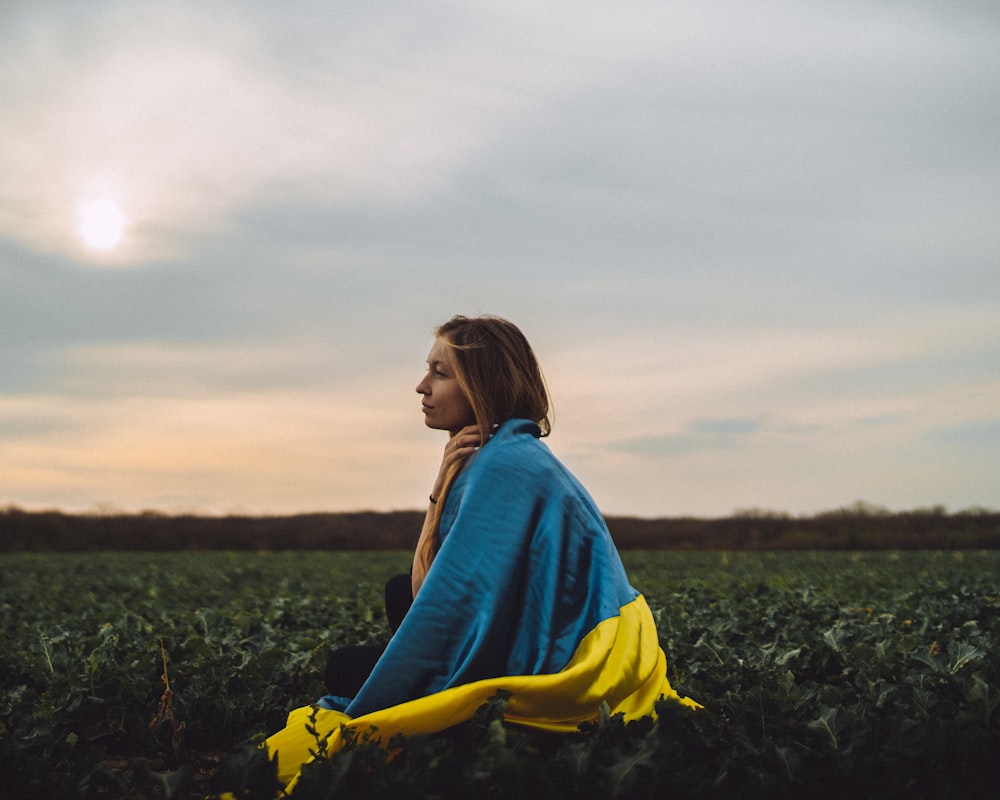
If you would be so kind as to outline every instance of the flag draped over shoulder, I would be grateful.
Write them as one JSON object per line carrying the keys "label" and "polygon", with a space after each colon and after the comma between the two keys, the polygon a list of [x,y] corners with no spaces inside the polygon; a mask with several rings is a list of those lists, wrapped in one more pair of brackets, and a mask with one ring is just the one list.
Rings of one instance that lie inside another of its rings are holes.
{"label": "flag draped over shoulder", "polygon": [[340,698],[324,697],[315,705],[292,711],[286,727],[268,739],[265,747],[278,758],[279,779],[288,784],[316,749],[317,737],[329,734],[328,753],[338,750],[344,728],[373,733],[385,742],[395,735],[436,732],[470,719],[478,708],[500,689],[510,693],[505,720],[551,731],[575,731],[581,723],[597,720],[602,702],[628,719],[650,715],[659,696],[677,699],[692,708],[699,704],[677,695],[666,679],[666,659],[660,647],[653,617],[643,597],[631,586],[601,514],[584,488],[538,438],[539,428],[531,421],[513,420],[503,425],[466,464],[447,495],[440,522],[441,547],[411,608],[358,695],[345,705]]}

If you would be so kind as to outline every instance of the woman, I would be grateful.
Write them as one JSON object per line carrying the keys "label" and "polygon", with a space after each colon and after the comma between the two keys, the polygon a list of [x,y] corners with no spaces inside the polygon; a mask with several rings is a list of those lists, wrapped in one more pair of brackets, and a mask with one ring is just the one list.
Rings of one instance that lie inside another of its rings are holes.
{"label": "woman", "polygon": [[326,696],[313,708],[293,710],[287,727],[267,740],[267,748],[278,756],[279,778],[291,781],[315,744],[315,736],[305,733],[306,722],[333,733],[330,748],[337,749],[340,725],[368,732],[373,726],[385,743],[396,733],[416,734],[442,730],[470,718],[479,706],[501,689],[510,693],[505,719],[549,731],[575,731],[583,723],[597,719],[602,702],[629,719],[652,714],[655,701],[663,695],[693,708],[699,704],[679,697],[669,684],[653,618],[641,595],[631,587],[601,514],[584,488],[539,440],[550,431],[548,394],[536,358],[520,330],[506,320],[489,316],[471,318],[456,316],[440,327],[429,356],[427,373],[418,386],[426,426],[449,434],[414,557],[410,580],[412,603],[387,646],[353,697]]}

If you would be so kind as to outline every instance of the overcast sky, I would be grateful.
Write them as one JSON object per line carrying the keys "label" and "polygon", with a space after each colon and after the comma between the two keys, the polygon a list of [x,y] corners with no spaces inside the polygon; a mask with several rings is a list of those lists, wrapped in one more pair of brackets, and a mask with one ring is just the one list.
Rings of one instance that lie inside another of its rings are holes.
{"label": "overcast sky", "polygon": [[496,313],[517,322],[536,349],[556,403],[551,446],[609,514],[719,516],[750,507],[804,514],[864,501],[893,508],[1000,506],[1000,5],[992,0],[822,0],[574,2],[53,2],[5,2],[0,31],[0,502],[35,509],[274,513],[422,507],[445,440],[423,426],[416,386],[437,324],[454,314]]}

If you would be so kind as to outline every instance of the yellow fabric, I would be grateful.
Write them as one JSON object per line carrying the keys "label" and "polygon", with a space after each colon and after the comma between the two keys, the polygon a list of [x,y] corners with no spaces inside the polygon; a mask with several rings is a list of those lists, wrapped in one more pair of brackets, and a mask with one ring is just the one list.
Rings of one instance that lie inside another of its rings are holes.
{"label": "yellow fabric", "polygon": [[597,721],[602,702],[607,702],[612,714],[623,712],[626,720],[653,715],[655,701],[661,696],[675,699],[693,709],[701,706],[693,700],[679,697],[666,679],[666,660],[658,640],[655,623],[642,595],[620,609],[620,615],[600,622],[581,642],[569,664],[560,673],[493,678],[463,685],[353,719],[340,712],[309,706],[291,711],[286,726],[264,742],[270,756],[277,754],[279,780],[286,785],[293,783],[303,764],[311,760],[318,738],[306,729],[311,724],[321,738],[329,734],[328,755],[341,748],[344,729],[368,732],[385,744],[397,733],[409,735],[440,731],[471,719],[477,709],[501,689],[511,693],[505,715],[506,721],[555,732],[574,732],[582,723]]}

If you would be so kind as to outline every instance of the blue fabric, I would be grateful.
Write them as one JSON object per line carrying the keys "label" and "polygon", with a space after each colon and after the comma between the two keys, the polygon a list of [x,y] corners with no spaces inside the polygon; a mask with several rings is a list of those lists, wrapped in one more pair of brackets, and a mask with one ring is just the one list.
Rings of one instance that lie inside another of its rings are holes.
{"label": "blue fabric", "polygon": [[[371,675],[345,711],[350,717],[357,717],[449,688],[486,678],[559,672],[569,661],[581,640],[601,621],[620,614],[618,609],[636,599],[600,511],[582,486],[539,439],[538,425],[525,419],[507,421],[467,463],[447,494],[440,525],[441,547],[410,610]],[[333,698],[323,698],[319,705],[330,708],[344,707]]]}

